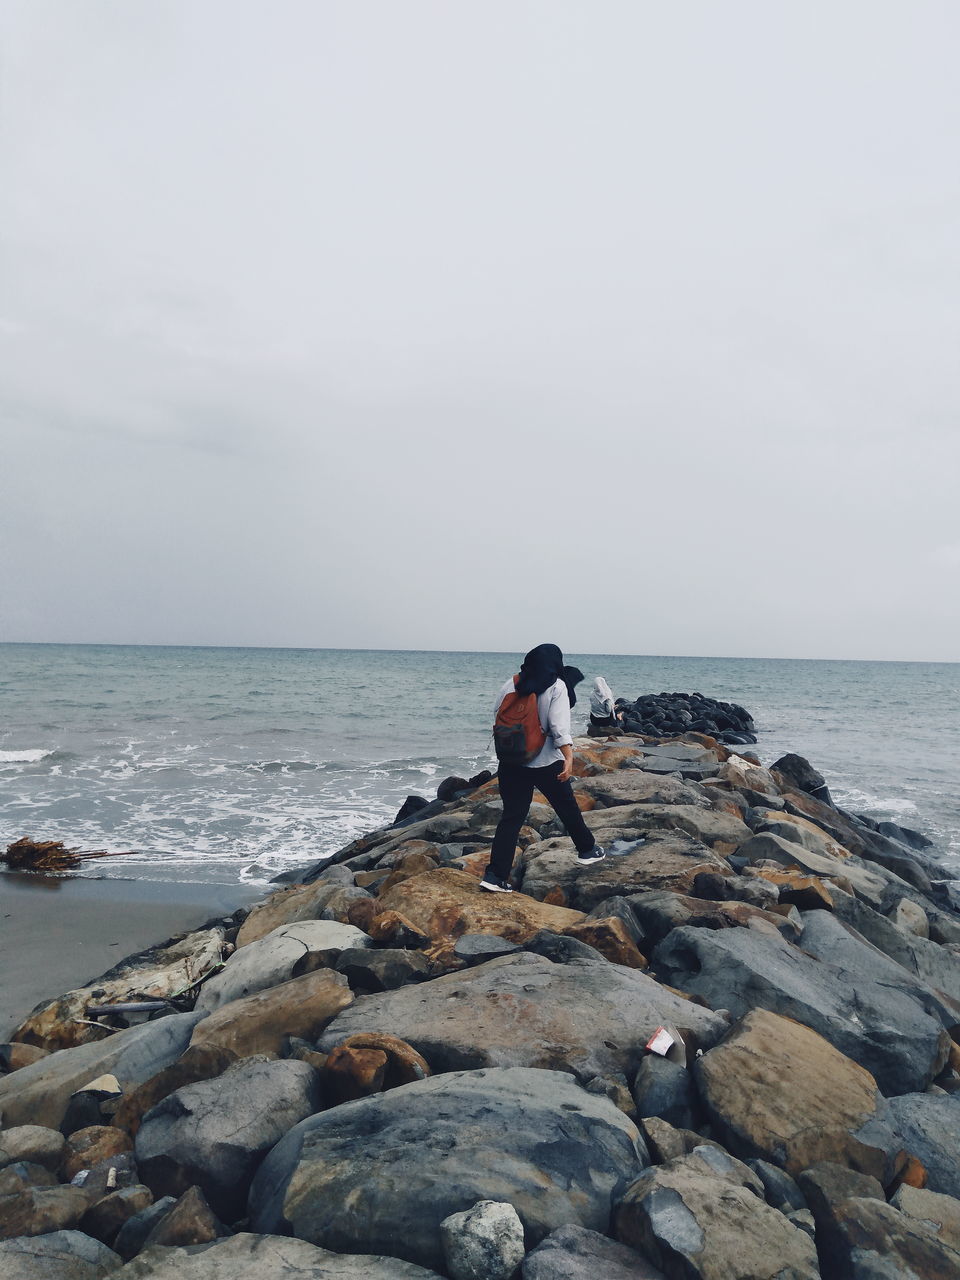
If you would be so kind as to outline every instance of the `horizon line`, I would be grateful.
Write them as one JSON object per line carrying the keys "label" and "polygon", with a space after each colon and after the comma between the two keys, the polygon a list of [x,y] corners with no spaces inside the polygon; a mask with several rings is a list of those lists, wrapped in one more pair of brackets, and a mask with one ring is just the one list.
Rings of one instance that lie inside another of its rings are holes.
{"label": "horizon line", "polygon": [[[373,646],[332,646],[147,642],[0,640],[0,646],[119,648],[241,650],[268,652],[338,652],[411,654],[512,655],[521,651],[512,649],[461,649],[400,648]],[[775,655],[681,654],[634,653],[622,651],[595,651],[570,649],[564,652],[574,656],[605,657],[694,661],[741,661],[882,663],[906,665],[959,665],[960,659],[802,657]]]}

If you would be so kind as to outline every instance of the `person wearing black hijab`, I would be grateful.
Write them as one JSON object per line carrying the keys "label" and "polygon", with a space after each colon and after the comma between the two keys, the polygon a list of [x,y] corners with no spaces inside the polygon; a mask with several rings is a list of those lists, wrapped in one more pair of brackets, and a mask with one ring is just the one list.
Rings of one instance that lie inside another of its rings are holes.
{"label": "person wearing black hijab", "polygon": [[546,739],[542,748],[528,764],[514,764],[501,760],[498,771],[498,783],[503,806],[503,813],[495,834],[489,863],[481,881],[481,888],[491,892],[513,892],[509,880],[520,829],[526,820],[535,790],[539,790],[551,804],[575,844],[580,864],[586,866],[601,860],[605,855],[586,825],[571,788],[573,761],[570,709],[576,702],[575,686],[585,677],[577,668],[565,665],[562,652],[555,644],[541,644],[526,655],[518,675],[505,682],[498,693],[495,714],[508,694],[536,695],[539,722]]}

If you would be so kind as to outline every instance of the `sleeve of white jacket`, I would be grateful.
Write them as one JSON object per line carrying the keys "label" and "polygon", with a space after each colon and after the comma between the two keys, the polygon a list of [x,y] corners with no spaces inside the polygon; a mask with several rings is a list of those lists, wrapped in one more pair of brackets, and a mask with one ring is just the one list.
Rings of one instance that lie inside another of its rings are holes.
{"label": "sleeve of white jacket", "polygon": [[567,689],[562,681],[558,681],[553,687],[548,714],[548,729],[553,738],[554,743],[557,747],[572,745],[571,722],[571,711]]}

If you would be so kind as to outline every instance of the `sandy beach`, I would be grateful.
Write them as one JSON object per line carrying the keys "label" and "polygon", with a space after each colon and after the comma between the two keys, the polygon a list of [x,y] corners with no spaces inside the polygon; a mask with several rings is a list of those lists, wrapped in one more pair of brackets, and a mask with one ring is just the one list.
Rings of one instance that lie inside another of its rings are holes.
{"label": "sandy beach", "polygon": [[264,891],[233,884],[163,882],[109,878],[44,876],[32,873],[0,873],[0,1040],[6,1039],[34,1005],[85,983],[128,956],[262,897]]}

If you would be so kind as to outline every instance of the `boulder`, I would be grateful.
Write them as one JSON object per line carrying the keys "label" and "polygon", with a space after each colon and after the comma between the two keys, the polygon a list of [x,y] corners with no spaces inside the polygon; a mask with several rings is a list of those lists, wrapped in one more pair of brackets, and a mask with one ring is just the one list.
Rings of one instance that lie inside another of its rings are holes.
{"label": "boulder", "polygon": [[170,1016],[116,1033],[108,1039],[55,1053],[11,1075],[0,1077],[0,1113],[6,1126],[32,1122],[55,1128],[60,1126],[72,1094],[105,1072],[112,1072],[125,1088],[140,1084],[176,1060],[185,1049],[202,1014],[190,1013]]}
{"label": "boulder", "polygon": [[111,1073],[104,1073],[72,1094],[60,1124],[60,1131],[68,1136],[82,1129],[103,1125],[111,1115],[123,1093],[117,1077]]}
{"label": "boulder", "polygon": [[801,931],[798,925],[787,916],[775,911],[765,910],[740,901],[712,901],[667,891],[653,891],[631,896],[628,901],[640,925],[649,946],[658,942],[674,929],[685,925],[698,928],[719,929],[746,927],[762,922],[791,940],[797,939]]}
{"label": "boulder", "polygon": [[484,1067],[533,1067],[567,1070],[585,1081],[597,1075],[633,1074],[649,1039],[664,1022],[676,1026],[692,1046],[712,1047],[728,1027],[726,1020],[675,995],[641,972],[595,959],[558,964],[524,951],[416,986],[362,998],[332,1021],[319,1041],[319,1049],[327,1051],[351,1034],[387,1027],[422,1054],[435,1072]]}
{"label": "boulder", "polygon": [[598,1232],[574,1225],[565,1225],[552,1232],[533,1250],[527,1254],[522,1267],[522,1280],[665,1280],[665,1275],[634,1250]]}
{"label": "boulder", "polygon": [[247,997],[233,1001],[205,1017],[196,1028],[191,1039],[191,1047],[223,1050],[238,1058],[261,1054],[279,1054],[285,1036],[292,1035],[313,1040],[334,1016],[352,1002],[353,997],[345,977],[329,970],[318,970]]}
{"label": "boulder", "polygon": [[491,934],[475,933],[467,933],[458,937],[453,950],[457,958],[471,965],[514,953],[520,949],[518,945]]}
{"label": "boulder", "polygon": [[59,1131],[36,1124],[23,1124],[0,1132],[0,1169],[21,1162],[29,1162],[54,1171],[58,1169],[65,1153],[66,1141]]}
{"label": "boulder", "polygon": [[779,774],[781,783],[808,793],[827,805],[832,803],[829,791],[824,778],[804,757],[794,753],[787,753],[772,764],[771,771]]}
{"label": "boulder", "polygon": [[[742,843],[750,839],[752,832],[740,819],[728,813],[710,808],[704,805],[644,803],[597,809],[584,815],[585,823],[593,832],[598,840],[603,841],[605,831],[627,829],[635,833],[664,832],[674,830],[684,833],[721,853],[732,852]],[[554,834],[561,834],[563,829],[559,826]]]}
{"label": "boulder", "polygon": [[891,1125],[886,1122],[886,1105],[869,1073],[842,1054],[818,1034],[799,1023],[760,1009],[746,1014],[723,1042],[703,1055],[694,1065],[700,1096],[715,1135],[740,1157],[766,1160],[795,1175],[816,1161],[830,1161],[885,1181],[891,1176],[899,1143]]}
{"label": "boulder", "polygon": [[118,1127],[98,1125],[79,1130],[70,1135],[62,1161],[62,1176],[67,1182],[83,1169],[89,1169],[100,1162],[134,1149],[130,1135]]}
{"label": "boulder", "polygon": [[882,982],[886,989],[905,993],[947,1029],[960,1024],[960,1003],[946,996],[904,968],[831,913],[816,911],[804,914],[801,946],[806,953],[839,967],[848,972],[848,984],[859,988],[864,980]]}
{"label": "boulder", "polygon": [[278,985],[290,979],[320,968],[334,965],[345,950],[373,946],[370,937],[353,926],[330,921],[308,920],[280,926],[264,937],[243,947],[230,956],[223,970],[205,983],[195,1006],[197,1010],[211,1012],[230,1002]]}
{"label": "boulder", "polygon": [[105,1245],[76,1230],[63,1230],[36,1237],[24,1237],[0,1241],[0,1280],[101,1280],[114,1273],[121,1264],[121,1258]]}
{"label": "boulder", "polygon": [[[524,853],[523,893],[541,901],[558,894],[565,903],[586,913],[608,897],[632,895],[649,889],[668,889],[680,892],[688,891],[698,873],[716,870],[729,875],[731,869],[724,860],[700,842],[683,833],[674,831],[669,833],[653,832],[639,845],[623,856],[608,858],[585,869],[578,865],[573,842],[566,838],[553,839],[531,847]],[[613,838],[635,839],[635,832],[615,828],[603,833],[603,841]]]}
{"label": "boulder", "polygon": [[682,805],[708,807],[708,801],[703,791],[694,784],[687,784],[675,777],[650,774],[637,769],[624,769],[577,780],[573,783],[574,792],[591,796],[601,808],[639,804],[662,805]]}
{"label": "boulder", "polygon": [[816,1249],[811,1239],[757,1195],[754,1185],[742,1182],[742,1166],[726,1157],[732,1168],[724,1173],[722,1153],[713,1152],[719,1169],[706,1162],[699,1151],[646,1171],[628,1188],[616,1210],[614,1224],[616,1238],[642,1252],[670,1277],[704,1280],[820,1280]]}
{"label": "boulder", "polygon": [[239,1233],[229,1238],[187,1247],[150,1248],[122,1269],[121,1280],[284,1280],[444,1280],[438,1274],[394,1257],[364,1254],[336,1254],[301,1240],[280,1236]]}
{"label": "boulder", "polygon": [[698,1117],[699,1105],[693,1078],[686,1067],[653,1053],[648,1053],[641,1062],[632,1086],[632,1094],[639,1118],[659,1117],[679,1128],[692,1128]]}
{"label": "boulder", "polygon": [[155,1222],[145,1240],[144,1247],[202,1244],[228,1234],[222,1223],[214,1215],[199,1187],[192,1186],[180,1196],[169,1210]]}
{"label": "boulder", "polygon": [[59,1184],[59,1180],[55,1172],[41,1165],[25,1161],[8,1165],[0,1171],[0,1197],[16,1194],[29,1187],[40,1187],[55,1186]]}
{"label": "boulder", "polygon": [[251,908],[237,936],[236,943],[238,950],[267,936],[279,927],[303,921],[318,919],[321,911],[337,886],[335,881],[322,880],[308,884],[295,884],[279,890]]}
{"label": "boulder", "polygon": [[220,964],[225,932],[220,927],[197,931],[165,945],[153,948],[124,960],[84,987],[69,991],[55,1000],[34,1010],[14,1033],[13,1039],[54,1051],[103,1040],[110,1034],[108,1030],[90,1024],[87,1013],[88,1004],[100,1005],[135,1000],[161,1000],[181,992]]}
{"label": "boulder", "polygon": [[523,1225],[512,1204],[483,1199],[469,1209],[449,1216],[440,1223],[441,1242],[449,1280],[510,1280],[523,1260],[525,1253]]}
{"label": "boulder", "polygon": [[369,994],[394,989],[412,982],[420,981],[430,976],[431,968],[429,960],[419,952],[401,948],[373,948],[369,947],[345,950],[336,962],[336,969],[346,977],[352,990],[359,994]]}
{"label": "boulder", "polygon": [[901,898],[891,913],[890,917],[895,926],[909,936],[914,936],[923,939],[929,939],[929,922],[926,913],[920,905],[905,898]]}
{"label": "boulder", "polygon": [[638,1122],[653,1163],[662,1164],[689,1154],[704,1145],[714,1145],[718,1151],[724,1151],[721,1146],[705,1138],[695,1131],[676,1127],[659,1117],[648,1117]]}
{"label": "boulder", "polygon": [[113,1116],[115,1125],[135,1137],[143,1116],[167,1096],[185,1085],[214,1078],[224,1072],[236,1058],[229,1051],[218,1049],[188,1048],[179,1059],[124,1095]]}
{"label": "boulder", "polygon": [[589,945],[610,962],[632,968],[641,969],[647,966],[647,959],[638,949],[631,935],[621,919],[612,916],[585,919],[570,926],[565,930],[565,934]]}
{"label": "boulder", "polygon": [[529,1245],[535,1245],[555,1228],[570,1221],[596,1229],[606,1229],[615,1195],[646,1164],[646,1153],[635,1126],[607,1099],[587,1094],[565,1073],[520,1068],[451,1073],[421,1081],[315,1115],[294,1128],[266,1158],[250,1189],[250,1220],[254,1230],[287,1233],[336,1250],[385,1249],[422,1266],[443,1270],[439,1223],[485,1198],[510,1201],[520,1216]]}
{"label": "boulder", "polygon": [[0,1075],[13,1072],[36,1061],[48,1055],[49,1051],[33,1045],[17,1042],[0,1044]]}
{"label": "boulder", "polygon": [[796,1182],[785,1170],[763,1159],[748,1159],[747,1164],[755,1172],[762,1182],[766,1201],[772,1207],[785,1214],[805,1210],[807,1206],[804,1196]]}
{"label": "boulder", "polygon": [[842,920],[907,971],[955,1000],[960,1001],[960,955],[947,947],[923,937],[906,933],[898,927],[894,920],[874,910],[854,896],[834,889],[833,894],[835,914]]}
{"label": "boulder", "polygon": [[66,1185],[54,1187],[28,1187],[16,1194],[4,1197],[0,1202],[0,1240],[26,1236],[35,1236],[75,1228],[92,1202],[90,1195],[82,1188]]}
{"label": "boulder", "polygon": [[779,863],[788,868],[795,867],[808,875],[837,880],[841,886],[848,886],[856,896],[875,908],[881,905],[886,894],[890,872],[886,877],[875,870],[868,869],[852,857],[845,859],[809,851],[800,844],[773,834],[758,834],[740,846],[738,852],[753,864],[767,860]]}
{"label": "boulder", "polygon": [[490,933],[516,943],[522,943],[544,928],[560,932],[583,917],[581,912],[549,905],[522,894],[508,895],[489,894],[480,889],[476,878],[455,868],[444,867],[414,876],[393,887],[379,899],[380,913],[396,912],[417,929],[434,939],[455,939],[466,933]]}
{"label": "boulder", "polygon": [[960,1096],[914,1093],[891,1099],[889,1104],[892,1120],[904,1149],[920,1160],[927,1171],[927,1189],[960,1198],[960,1162],[957,1157],[960,1146]]}
{"label": "boulder", "polygon": [[294,1125],[320,1108],[318,1072],[303,1062],[250,1058],[239,1062],[217,1079],[188,1085],[169,1095],[145,1116],[136,1137],[136,1156],[141,1178],[156,1196],[181,1195],[192,1186],[200,1186],[213,1211],[229,1222],[241,1217],[252,1177],[263,1156]]}
{"label": "boulder", "polygon": [[141,1183],[110,1192],[90,1207],[79,1221],[80,1229],[87,1234],[112,1246],[118,1233],[126,1222],[153,1204],[153,1196],[149,1189]]}
{"label": "boulder", "polygon": [[938,1237],[956,1250],[960,1250],[960,1199],[933,1191],[902,1184],[891,1198],[890,1203],[903,1214],[928,1225],[932,1223]]}
{"label": "boulder", "polygon": [[839,965],[816,959],[783,939],[744,929],[714,931],[681,927],[669,934],[653,952],[654,969],[663,982],[703,997],[712,1007],[724,1006],[739,1018],[755,1007],[792,1018],[823,1035],[834,1047],[870,1072],[885,1095],[925,1089],[947,1061],[949,1039],[939,1023],[912,996],[889,987],[886,982],[865,978],[852,987],[849,972]]}
{"label": "boulder", "polygon": [[124,1260],[128,1260],[140,1252],[146,1239],[157,1223],[172,1209],[176,1202],[176,1198],[171,1196],[157,1200],[128,1219],[121,1227],[111,1246]]}
{"label": "boulder", "polygon": [[855,1280],[924,1280],[960,1280],[960,1253],[939,1237],[933,1224],[927,1224],[902,1213],[880,1199],[851,1197],[832,1205],[829,1231],[825,1231],[825,1223],[817,1222],[817,1237],[826,1276],[851,1276]]}

